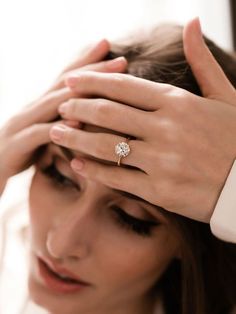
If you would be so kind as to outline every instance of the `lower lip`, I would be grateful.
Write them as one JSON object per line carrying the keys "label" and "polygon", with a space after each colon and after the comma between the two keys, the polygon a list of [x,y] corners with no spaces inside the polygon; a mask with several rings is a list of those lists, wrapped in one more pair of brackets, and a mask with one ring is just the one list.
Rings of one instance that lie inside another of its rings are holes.
{"label": "lower lip", "polygon": [[40,276],[41,276],[46,286],[51,290],[57,293],[65,294],[74,293],[80,291],[89,285],[85,285],[87,284],[68,283],[60,279],[50,271],[45,263],[40,259],[38,259],[38,264]]}

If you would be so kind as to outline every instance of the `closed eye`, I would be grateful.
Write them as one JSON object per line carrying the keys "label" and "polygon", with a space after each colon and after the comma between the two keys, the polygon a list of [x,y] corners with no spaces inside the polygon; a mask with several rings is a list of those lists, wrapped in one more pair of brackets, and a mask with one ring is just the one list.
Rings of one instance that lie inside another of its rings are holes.
{"label": "closed eye", "polygon": [[[113,217],[118,225],[123,228],[127,230],[142,236],[146,237],[151,236],[153,229],[161,224],[156,221],[145,220],[141,219],[129,214],[123,209],[116,205],[112,205],[110,208],[113,213]],[[72,181],[71,179],[67,177],[58,170],[55,163],[55,159],[54,161],[42,169],[41,168],[41,172],[49,178],[53,183],[55,187],[62,189],[75,189],[80,192],[80,187],[77,182]]]}
{"label": "closed eye", "polygon": [[46,167],[47,168],[42,169],[42,173],[46,175],[48,177],[58,186],[64,188],[76,188],[77,190],[81,190],[80,189],[77,183],[74,182],[69,178],[65,176],[60,172],[58,170],[56,166],[54,160],[51,164]]}
{"label": "closed eye", "polygon": [[129,230],[130,230],[142,236],[150,236],[152,231],[154,227],[158,226],[159,224],[158,222],[143,220],[135,217],[128,214],[121,208],[115,205],[113,205],[112,207],[111,205],[111,210],[116,214],[116,218],[121,225]]}

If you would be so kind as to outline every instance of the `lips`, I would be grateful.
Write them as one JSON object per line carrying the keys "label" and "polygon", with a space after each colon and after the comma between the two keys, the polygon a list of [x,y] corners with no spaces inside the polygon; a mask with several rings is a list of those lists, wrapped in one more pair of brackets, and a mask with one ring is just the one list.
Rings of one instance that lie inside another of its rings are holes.
{"label": "lips", "polygon": [[38,258],[38,263],[39,273],[44,282],[45,285],[51,290],[58,293],[72,293],[77,292],[84,288],[89,286],[90,284],[86,283],[76,276],[71,272],[64,268],[62,268],[56,265],[52,261],[43,259],[42,258]]}

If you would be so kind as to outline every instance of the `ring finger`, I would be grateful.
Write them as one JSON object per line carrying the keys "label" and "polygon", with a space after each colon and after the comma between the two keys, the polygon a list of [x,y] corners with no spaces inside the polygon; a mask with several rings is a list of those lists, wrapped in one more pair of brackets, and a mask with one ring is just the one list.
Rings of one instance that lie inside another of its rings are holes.
{"label": "ring finger", "polygon": [[[58,125],[51,128],[50,133],[51,140],[57,144],[68,148],[72,150],[78,151],[87,155],[100,159],[115,163],[117,163],[119,156],[116,154],[115,149],[116,145],[122,142],[126,142],[124,137],[118,135],[107,133],[99,133],[89,132],[82,130],[75,129],[67,127],[64,125]],[[130,140],[128,143],[130,150],[129,154],[125,157],[122,158],[121,163],[127,165],[136,167],[145,171],[145,161],[147,154],[147,145],[145,142],[138,140]]]}

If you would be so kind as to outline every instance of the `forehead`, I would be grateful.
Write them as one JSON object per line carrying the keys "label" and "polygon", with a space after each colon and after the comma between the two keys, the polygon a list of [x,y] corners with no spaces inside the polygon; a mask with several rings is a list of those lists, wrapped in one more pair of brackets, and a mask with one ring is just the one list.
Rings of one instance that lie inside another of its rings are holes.
{"label": "forehead", "polygon": [[[103,185],[106,189],[102,189],[104,195],[105,191],[106,190],[106,194],[109,190],[109,194],[111,193],[115,196],[120,198],[121,196],[125,201],[125,199],[130,202],[137,202],[138,205],[150,214],[156,219],[158,219],[158,221],[169,225],[169,220],[167,216],[168,216],[166,212],[163,208],[154,205],[141,198],[140,197],[125,191],[114,189],[108,186]],[[47,151],[50,154],[60,154],[61,156],[60,151],[65,151],[63,150],[65,149],[60,147],[53,144],[49,144]],[[70,150],[68,154],[71,154]],[[65,156],[64,152],[62,154]],[[69,161],[67,157],[65,158]]]}
{"label": "forehead", "polygon": [[[129,199],[138,201],[142,203],[148,211],[155,216],[160,216],[166,221],[164,222],[168,222],[168,220],[166,216],[166,210],[158,206],[152,204],[145,200],[140,197],[122,190],[117,190],[109,187],[109,189],[115,193],[125,197]],[[76,157],[84,157],[101,162],[104,164],[110,165],[117,166],[117,162],[110,161],[98,159],[92,156],[88,156],[78,150],[71,150],[67,148],[53,144],[48,145],[52,148],[52,150],[56,149],[58,152],[58,150],[63,153],[63,154],[67,159],[69,161]],[[113,130],[109,130],[101,127],[87,124],[82,124],[80,128],[81,129],[88,132],[101,133],[107,133],[121,136],[125,138],[128,136]],[[132,169],[134,167],[126,165],[122,165],[122,167],[128,168]],[[115,149],[112,146],[111,149]]]}

